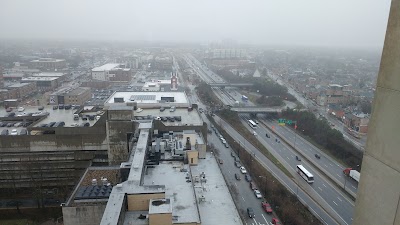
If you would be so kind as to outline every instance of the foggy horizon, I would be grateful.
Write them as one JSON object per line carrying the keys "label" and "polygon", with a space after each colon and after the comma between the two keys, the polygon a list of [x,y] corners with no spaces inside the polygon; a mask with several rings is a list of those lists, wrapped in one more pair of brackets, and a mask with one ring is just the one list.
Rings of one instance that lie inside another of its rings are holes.
{"label": "foggy horizon", "polygon": [[343,0],[332,2],[321,2],[314,0],[309,0],[300,2],[248,1],[244,2],[236,1],[218,1],[188,2],[175,0],[165,1],[112,2],[108,1],[51,1],[47,0],[33,1],[16,0],[18,1],[1,1],[0,6],[0,27],[3,31],[0,35],[0,39],[14,39],[19,40],[30,39],[35,40],[48,39],[52,40],[146,42],[179,43],[189,44],[194,43],[213,43],[228,39],[233,40],[239,44],[250,45],[306,46],[365,48],[382,48],[388,19],[390,1],[364,1],[360,0],[349,2]]}

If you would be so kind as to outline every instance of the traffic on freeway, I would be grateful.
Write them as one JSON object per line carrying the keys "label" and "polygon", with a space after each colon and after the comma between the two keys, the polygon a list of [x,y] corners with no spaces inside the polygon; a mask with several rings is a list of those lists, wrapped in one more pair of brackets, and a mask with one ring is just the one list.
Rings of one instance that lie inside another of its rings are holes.
{"label": "traffic on freeway", "polygon": [[[241,114],[240,117],[244,126],[246,126],[249,131],[256,135],[257,139],[280,161],[282,162],[285,167],[300,174],[297,169],[297,165],[302,165],[313,175],[313,181],[309,186],[324,199],[329,206],[337,212],[346,224],[351,224],[353,219],[354,202],[344,195],[341,192],[338,188],[332,185],[322,174],[306,161],[301,159],[298,154],[278,137],[261,126],[253,128],[248,125],[249,116]],[[307,182],[306,177],[303,182]]]}

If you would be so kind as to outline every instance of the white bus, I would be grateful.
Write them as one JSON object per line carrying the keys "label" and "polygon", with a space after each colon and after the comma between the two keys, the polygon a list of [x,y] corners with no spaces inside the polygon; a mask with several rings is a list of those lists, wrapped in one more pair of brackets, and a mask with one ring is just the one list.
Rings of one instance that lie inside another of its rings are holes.
{"label": "white bus", "polygon": [[253,128],[254,129],[258,128],[257,127],[257,124],[253,121],[252,120],[248,120],[248,122],[249,126]]}
{"label": "white bus", "polygon": [[301,165],[297,165],[297,173],[305,180],[309,183],[313,183],[314,182],[314,178],[312,174]]}

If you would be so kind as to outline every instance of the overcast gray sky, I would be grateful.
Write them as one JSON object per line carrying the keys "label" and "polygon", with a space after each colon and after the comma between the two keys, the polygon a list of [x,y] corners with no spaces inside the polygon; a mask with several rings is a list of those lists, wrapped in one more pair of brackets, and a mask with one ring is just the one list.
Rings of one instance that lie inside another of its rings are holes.
{"label": "overcast gray sky", "polygon": [[0,38],[38,38],[112,40],[178,41],[201,42],[205,43],[230,38],[242,43],[255,44],[306,45],[373,47],[382,47],[389,13],[390,0],[211,0],[99,0],[0,0]]}

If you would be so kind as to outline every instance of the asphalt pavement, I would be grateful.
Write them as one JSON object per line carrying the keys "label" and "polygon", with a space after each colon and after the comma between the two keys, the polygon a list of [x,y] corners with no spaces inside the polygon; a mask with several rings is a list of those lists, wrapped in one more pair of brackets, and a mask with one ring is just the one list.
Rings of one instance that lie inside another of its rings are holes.
{"label": "asphalt pavement", "polygon": [[[337,187],[333,185],[325,178],[324,174],[322,174],[317,170],[308,162],[304,160],[299,161],[295,158],[298,154],[278,137],[261,127],[259,127],[254,130],[247,125],[248,117],[241,115],[243,125],[251,132],[256,131],[258,140],[290,171],[296,171],[296,166],[300,164],[304,166],[314,177],[314,183],[308,185],[313,191],[315,193],[325,200],[322,200],[338,215],[342,224],[351,224],[353,219],[354,202],[340,192]],[[303,180],[298,181],[305,184],[309,184]],[[269,133],[270,138],[266,137],[266,133]],[[301,176],[295,174],[296,178]],[[279,142],[275,141],[279,139]]]}

